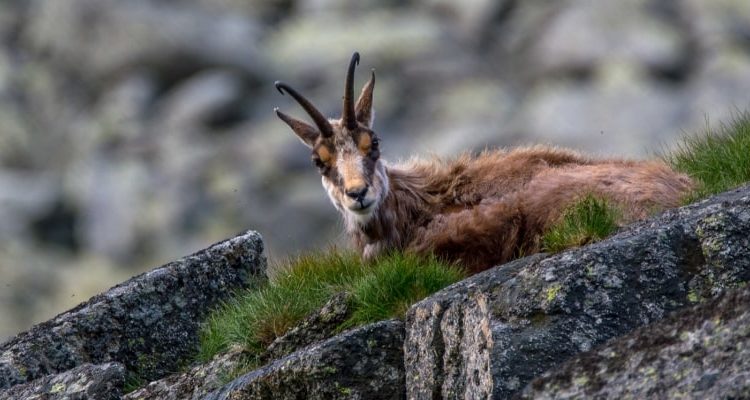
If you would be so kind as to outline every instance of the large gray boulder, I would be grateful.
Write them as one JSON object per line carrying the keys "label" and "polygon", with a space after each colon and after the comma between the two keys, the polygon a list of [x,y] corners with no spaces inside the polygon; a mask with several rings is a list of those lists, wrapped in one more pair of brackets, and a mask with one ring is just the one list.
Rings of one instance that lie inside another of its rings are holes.
{"label": "large gray boulder", "polygon": [[[173,400],[184,399],[201,399],[208,393],[221,388],[226,381],[227,377],[236,375],[238,370],[246,367],[249,355],[243,351],[242,346],[235,346],[227,352],[216,356],[209,362],[195,366],[188,371],[172,375],[149,384],[124,396],[123,399],[141,400],[150,399]],[[338,327],[351,315],[352,311],[350,304],[351,295],[345,291],[335,295],[322,307],[309,315],[295,326],[274,341],[259,358],[262,364],[266,364],[313,344],[336,336]]]}
{"label": "large gray boulder", "polygon": [[103,400],[119,400],[125,380],[125,370],[122,364],[116,363],[107,363],[100,365],[85,364],[59,374],[46,376],[25,384],[18,385],[4,390],[0,390],[0,400],[38,399],[51,400],[86,400],[90,399]]}
{"label": "large gray boulder", "polygon": [[171,375],[162,379],[152,382],[123,396],[121,400],[144,400],[148,399],[169,400],[201,399],[210,392],[220,388],[227,382],[227,378],[246,363],[246,355],[240,347],[234,347],[227,352],[216,356],[210,362],[195,366],[183,373]]}
{"label": "large gray boulder", "polygon": [[743,187],[634,225],[605,241],[552,256],[542,254],[526,258],[492,269],[449,287],[412,307],[407,314],[405,352],[407,396],[414,399],[437,398],[509,398],[534,378],[579,353],[587,351],[612,338],[624,335],[638,327],[660,320],[673,311],[717,296],[729,288],[745,285],[750,279],[750,187]]}
{"label": "large gray boulder", "polygon": [[744,288],[702,305],[688,309],[652,326],[647,326],[594,351],[583,354],[528,385],[520,397],[524,399],[575,399],[586,398],[629,399],[662,398],[701,399],[745,399],[750,397],[750,289]]}
{"label": "large gray boulder", "polygon": [[404,330],[402,322],[394,320],[380,322],[355,329],[295,352],[268,365],[238,378],[221,389],[206,396],[205,400],[239,400],[260,399],[279,400],[290,399],[399,399],[405,397],[403,346]]}
{"label": "large gray boulder", "polygon": [[352,297],[350,293],[340,292],[332,297],[324,306],[310,314],[303,320],[290,329],[284,334],[275,339],[261,356],[262,360],[266,362],[280,358],[302,348],[335,335],[341,325],[354,313],[350,303]]}
{"label": "large gray boulder", "polygon": [[239,236],[216,244],[206,249],[131,279],[46,322],[40,324],[0,345],[0,388],[5,388],[50,374],[62,372],[86,363],[98,364],[115,361],[123,364],[129,373],[147,381],[157,379],[180,368],[197,349],[199,324],[211,309],[238,289],[249,287],[260,279],[266,279],[266,261],[261,237],[257,232],[249,231]]}
{"label": "large gray boulder", "polygon": [[26,44],[35,52],[46,53],[52,62],[61,67],[74,69],[80,78],[94,85],[123,72],[145,67],[158,69],[168,73],[179,74],[181,68],[231,67],[248,72],[256,72],[260,66],[257,60],[261,57],[256,46],[261,31],[253,19],[248,16],[234,15],[228,11],[193,7],[180,7],[160,0],[126,3],[110,0],[62,0],[33,2],[28,15],[29,24],[25,29]]}

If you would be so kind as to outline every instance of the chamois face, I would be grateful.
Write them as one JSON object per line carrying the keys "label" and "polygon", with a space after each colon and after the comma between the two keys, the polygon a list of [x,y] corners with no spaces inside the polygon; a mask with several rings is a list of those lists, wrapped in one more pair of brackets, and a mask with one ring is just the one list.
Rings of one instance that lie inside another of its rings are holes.
{"label": "chamois face", "polygon": [[379,160],[379,140],[373,131],[366,127],[361,126],[352,131],[345,129],[339,121],[332,121],[335,136],[330,140],[320,139],[312,149],[312,161],[322,175],[322,182],[331,200],[339,210],[349,214],[357,221],[363,223],[368,221],[371,215],[385,195],[387,187],[384,170]]}
{"label": "chamois face", "polygon": [[334,205],[343,213],[348,221],[363,224],[367,222],[387,193],[388,183],[384,168],[379,159],[379,139],[371,128],[373,120],[372,99],[375,77],[373,73],[369,82],[365,85],[355,107],[353,99],[353,75],[355,67],[359,60],[359,55],[355,52],[351,59],[347,76],[343,110],[341,119],[327,119],[308,101],[288,85],[278,81],[274,84],[281,93],[287,92],[305,109],[315,123],[315,127],[285,114],[276,109],[277,114],[312,151],[311,157],[313,163],[318,169],[322,177],[322,183]]}

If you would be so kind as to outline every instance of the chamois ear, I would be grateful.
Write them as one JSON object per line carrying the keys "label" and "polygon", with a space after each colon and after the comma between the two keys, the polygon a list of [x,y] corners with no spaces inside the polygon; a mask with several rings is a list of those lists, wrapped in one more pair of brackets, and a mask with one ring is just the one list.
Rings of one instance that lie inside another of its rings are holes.
{"label": "chamois ear", "polygon": [[317,139],[320,134],[317,129],[300,120],[294,118],[282,112],[276,107],[274,111],[278,117],[288,125],[305,145],[311,148],[313,147]]}
{"label": "chamois ear", "polygon": [[363,88],[355,107],[356,113],[356,118],[358,122],[371,128],[374,122],[373,101],[373,93],[375,82],[375,72],[373,68],[371,75],[371,78]]}

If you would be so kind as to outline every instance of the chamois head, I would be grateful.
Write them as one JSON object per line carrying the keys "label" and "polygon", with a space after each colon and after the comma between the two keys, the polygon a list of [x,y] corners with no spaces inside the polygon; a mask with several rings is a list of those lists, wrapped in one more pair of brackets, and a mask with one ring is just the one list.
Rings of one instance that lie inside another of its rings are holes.
{"label": "chamois head", "polygon": [[372,100],[375,81],[374,70],[355,105],[353,98],[353,84],[355,67],[359,62],[359,54],[355,52],[350,61],[346,78],[341,119],[328,119],[305,98],[285,83],[276,80],[275,86],[282,94],[287,93],[293,97],[314,121],[315,127],[275,109],[276,115],[289,126],[305,145],[312,149],[312,161],[322,176],[323,185],[335,206],[343,213],[348,221],[363,224],[367,222],[387,193],[388,183],[384,168],[379,159],[379,139],[372,129],[373,117]]}

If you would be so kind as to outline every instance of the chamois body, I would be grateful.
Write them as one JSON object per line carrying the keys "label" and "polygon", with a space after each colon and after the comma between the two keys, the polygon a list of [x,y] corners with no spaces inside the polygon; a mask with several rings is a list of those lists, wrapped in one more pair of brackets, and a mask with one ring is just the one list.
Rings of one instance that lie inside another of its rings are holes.
{"label": "chamois body", "polygon": [[403,164],[385,167],[389,184],[388,195],[365,224],[342,209],[347,230],[358,250],[366,257],[373,257],[384,251],[395,249],[434,254],[445,259],[456,261],[475,272],[503,263],[523,254],[538,253],[540,236],[559,218],[564,209],[588,194],[608,199],[623,209],[623,223],[642,218],[656,210],[677,206],[692,184],[687,176],[676,173],[661,162],[587,158],[572,151],[541,146],[509,150],[486,151],[476,156],[466,154],[453,159],[413,160]]}
{"label": "chamois body", "polygon": [[308,101],[284,83],[276,82],[277,89],[292,95],[312,117],[317,128],[275,110],[278,116],[287,123],[302,141],[312,149],[312,159],[322,175],[322,183],[335,207],[342,213],[348,234],[364,258],[371,258],[390,250],[402,250],[425,254],[433,253],[446,260],[459,262],[474,272],[505,262],[519,255],[539,251],[539,237],[558,219],[565,208],[589,194],[611,200],[623,209],[623,223],[641,218],[656,210],[676,206],[693,185],[687,176],[675,172],[662,162],[590,158],[569,150],[540,146],[483,152],[477,155],[464,154],[453,159],[412,160],[398,165],[389,165],[380,160],[379,140],[372,129],[372,100],[374,73],[354,106],[352,90],[353,73],[360,56],[355,52],[349,66],[342,119],[326,119]]}

